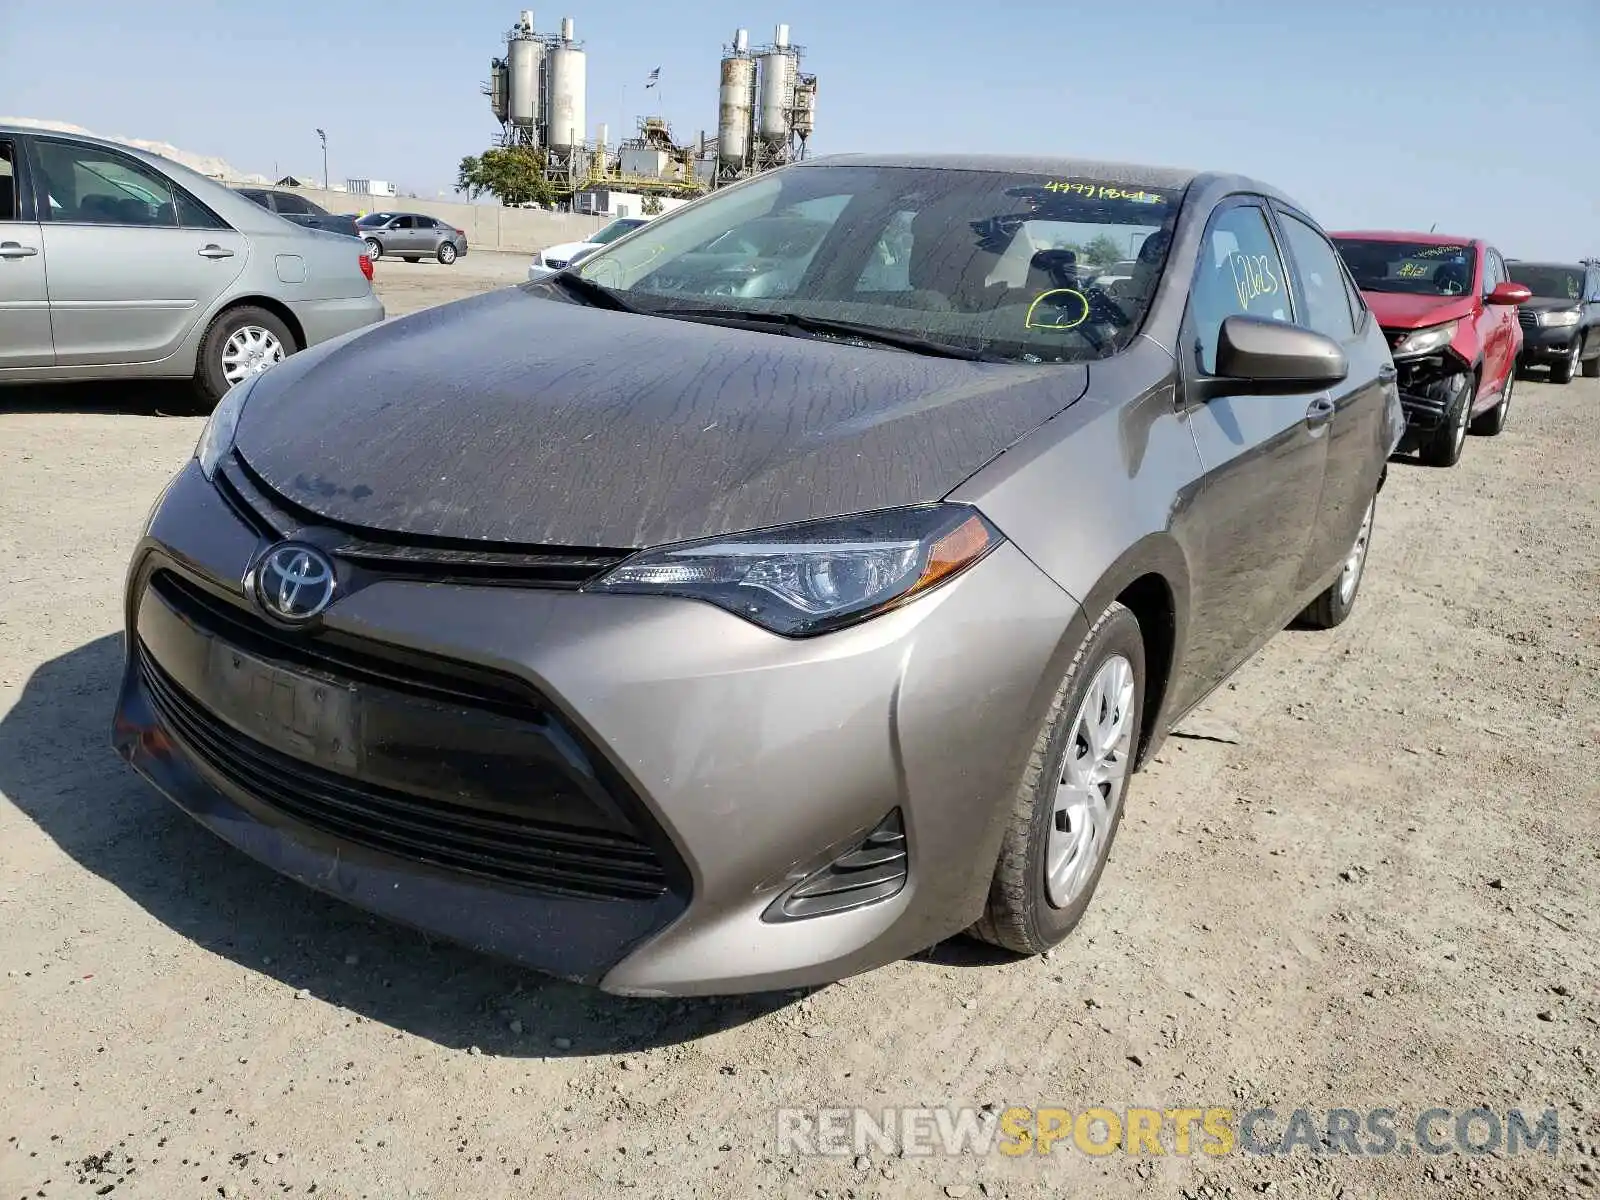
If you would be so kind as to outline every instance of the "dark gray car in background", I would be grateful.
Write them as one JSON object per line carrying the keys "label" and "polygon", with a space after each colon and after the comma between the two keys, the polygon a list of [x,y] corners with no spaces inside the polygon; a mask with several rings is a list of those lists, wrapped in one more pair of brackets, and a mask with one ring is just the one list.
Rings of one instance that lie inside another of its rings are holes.
{"label": "dark gray car in background", "polygon": [[1552,383],[1567,384],[1580,373],[1589,378],[1600,377],[1600,265],[1593,263],[1568,263],[1509,260],[1506,265],[1512,280],[1529,288],[1534,297],[1516,309],[1524,335],[1519,367],[1548,366]]}
{"label": "dark gray car in background", "polygon": [[352,237],[360,237],[355,219],[348,215],[331,213],[307,198],[283,189],[251,188],[238,188],[240,195],[298,225]]}
{"label": "dark gray car in background", "polygon": [[552,277],[402,318],[287,361],[228,397],[150,518],[127,578],[128,655],[113,740],[132,766],[221,837],[290,877],[390,917],[562,976],[637,995],[751,991],[831,981],[917,951],[965,929],[1017,952],[1042,952],[1066,936],[1087,908],[1123,814],[1128,781],[1176,722],[1285,625],[1338,626],[1356,602],[1384,471],[1403,424],[1387,346],[1321,229],[1287,197],[1247,178],[1064,160],[850,157],[797,164],[722,190]]}
{"label": "dark gray car in background", "polygon": [[384,256],[398,257],[410,262],[418,262],[425,256],[448,266],[469,251],[465,232],[442,220],[424,214],[390,211],[368,213],[356,220],[358,235],[364,238],[370,257],[375,261]]}

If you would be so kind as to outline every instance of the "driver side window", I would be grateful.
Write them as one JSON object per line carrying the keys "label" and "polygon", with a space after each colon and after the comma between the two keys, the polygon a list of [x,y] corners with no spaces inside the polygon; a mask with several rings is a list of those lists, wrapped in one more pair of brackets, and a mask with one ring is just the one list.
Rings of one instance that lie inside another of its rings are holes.
{"label": "driver side window", "polygon": [[1214,374],[1221,325],[1230,316],[1247,315],[1287,322],[1292,320],[1285,267],[1263,210],[1255,204],[1240,204],[1216,214],[1206,232],[1199,255],[1190,302],[1190,317],[1199,367],[1207,374]]}

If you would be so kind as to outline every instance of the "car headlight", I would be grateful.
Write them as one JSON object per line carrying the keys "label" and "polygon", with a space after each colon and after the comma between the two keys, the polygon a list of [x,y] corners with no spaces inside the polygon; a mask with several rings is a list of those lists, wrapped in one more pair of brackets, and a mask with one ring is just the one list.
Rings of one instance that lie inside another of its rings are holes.
{"label": "car headlight", "polygon": [[1391,353],[1394,358],[1419,356],[1434,353],[1447,347],[1453,340],[1457,326],[1456,320],[1411,332],[1394,346]]}
{"label": "car headlight", "polygon": [[1540,325],[1548,327],[1565,327],[1576,326],[1581,321],[1581,314],[1575,310],[1557,310],[1555,311],[1542,311],[1537,314],[1537,320]]}
{"label": "car headlight", "polygon": [[213,480],[218,466],[233,447],[238,422],[246,402],[260,375],[253,375],[229,390],[216,405],[205,426],[196,445],[195,454],[204,477],[209,481]]}
{"label": "car headlight", "polygon": [[542,252],[537,252],[533,258],[533,265],[541,267],[545,266],[545,260]]}
{"label": "car headlight", "polygon": [[1005,539],[973,507],[957,504],[934,504],[818,521],[648,550],[623,561],[585,591],[672,595],[709,601],[772,632],[791,637],[812,636],[853,624],[909,602],[972,567]]}

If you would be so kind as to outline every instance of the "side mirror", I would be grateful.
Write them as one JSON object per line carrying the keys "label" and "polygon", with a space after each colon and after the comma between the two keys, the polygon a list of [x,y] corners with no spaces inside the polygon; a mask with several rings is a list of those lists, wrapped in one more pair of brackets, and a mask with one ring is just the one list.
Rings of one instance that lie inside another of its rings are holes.
{"label": "side mirror", "polygon": [[1532,292],[1528,287],[1511,281],[1505,281],[1496,285],[1485,299],[1487,304],[1516,306],[1528,302],[1532,297]]}
{"label": "side mirror", "polygon": [[1301,327],[1259,317],[1236,315],[1226,318],[1221,327],[1216,358],[1216,375],[1239,389],[1260,392],[1337,383],[1348,377],[1348,362],[1342,348],[1330,338]]}

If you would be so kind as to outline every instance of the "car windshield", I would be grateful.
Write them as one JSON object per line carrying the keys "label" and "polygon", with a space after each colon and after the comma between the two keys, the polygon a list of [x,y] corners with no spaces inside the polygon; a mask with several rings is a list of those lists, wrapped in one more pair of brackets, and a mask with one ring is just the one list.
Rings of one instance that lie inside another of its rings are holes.
{"label": "car windshield", "polygon": [[357,219],[357,225],[364,227],[372,227],[384,225],[392,218],[393,214],[387,213],[372,213]]}
{"label": "car windshield", "polygon": [[1476,252],[1472,245],[1405,242],[1354,238],[1335,238],[1335,242],[1360,289],[1367,291],[1400,293],[1431,296],[1459,296],[1471,289],[1475,274]]}
{"label": "car windshield", "polygon": [[1535,297],[1576,301],[1581,300],[1585,273],[1581,267],[1568,267],[1556,265],[1538,265],[1513,263],[1508,265],[1508,271],[1513,281],[1528,287]]}
{"label": "car windshield", "polygon": [[842,325],[1016,361],[1064,362],[1105,356],[1135,337],[1160,275],[1182,190],[1153,188],[1128,179],[908,167],[796,165],[720,191],[705,201],[655,220],[647,233],[586,259],[577,272],[636,310],[691,319],[709,309],[721,320],[749,316],[764,327],[790,332],[799,326],[773,322],[777,315]]}
{"label": "car windshield", "polygon": [[639,219],[619,219],[604,227],[591,237],[586,240],[593,244],[603,245],[608,244],[646,223]]}

